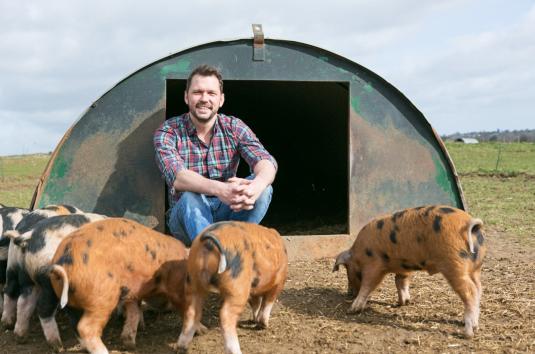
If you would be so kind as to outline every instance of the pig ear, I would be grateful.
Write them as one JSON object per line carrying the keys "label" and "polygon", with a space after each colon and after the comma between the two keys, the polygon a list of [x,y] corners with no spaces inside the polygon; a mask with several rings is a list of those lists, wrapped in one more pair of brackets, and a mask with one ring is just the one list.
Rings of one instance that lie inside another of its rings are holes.
{"label": "pig ear", "polygon": [[10,238],[10,239],[14,239],[20,236],[19,232],[15,230],[10,230],[5,232],[4,231],[3,237]]}
{"label": "pig ear", "polygon": [[347,250],[342,252],[337,256],[335,264],[333,268],[333,272],[338,271],[339,269],[339,265],[344,264],[342,265],[346,265],[348,264],[351,257],[351,251],[349,250]]}
{"label": "pig ear", "polygon": [[34,231],[30,231],[23,234],[20,234],[18,233],[12,237],[13,242],[19,247],[24,250],[27,248],[28,244],[29,241],[33,232]]}

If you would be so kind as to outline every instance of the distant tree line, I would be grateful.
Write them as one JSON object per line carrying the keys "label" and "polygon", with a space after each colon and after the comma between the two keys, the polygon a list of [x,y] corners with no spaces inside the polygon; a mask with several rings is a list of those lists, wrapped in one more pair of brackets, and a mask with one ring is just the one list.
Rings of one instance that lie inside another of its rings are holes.
{"label": "distant tree line", "polygon": [[448,135],[441,135],[442,140],[455,140],[461,138],[474,138],[481,142],[535,142],[535,129],[515,130],[499,130],[494,131],[486,132],[485,131],[479,132],[456,133]]}

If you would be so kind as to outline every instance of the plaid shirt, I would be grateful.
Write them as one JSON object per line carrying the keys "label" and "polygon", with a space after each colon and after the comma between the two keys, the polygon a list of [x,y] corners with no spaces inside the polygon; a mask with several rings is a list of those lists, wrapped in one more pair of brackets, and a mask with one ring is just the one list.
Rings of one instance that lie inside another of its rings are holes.
{"label": "plaid shirt", "polygon": [[212,180],[225,181],[235,176],[239,165],[240,156],[244,158],[252,170],[258,161],[265,159],[270,160],[277,169],[277,164],[274,158],[269,154],[249,127],[242,121],[235,117],[218,114],[213,129],[213,134],[208,146],[197,137],[196,129],[190,118],[188,112],[179,116],[168,119],[156,130],[153,141],[156,154],[156,162],[168,185],[170,208],[176,203],[181,195],[173,186],[177,173],[184,169],[188,169]]}

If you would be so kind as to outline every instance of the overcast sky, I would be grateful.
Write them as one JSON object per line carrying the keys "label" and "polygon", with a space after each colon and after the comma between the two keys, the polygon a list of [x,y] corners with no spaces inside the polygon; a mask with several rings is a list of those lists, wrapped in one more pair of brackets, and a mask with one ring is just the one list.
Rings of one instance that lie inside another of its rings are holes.
{"label": "overcast sky", "polygon": [[218,40],[252,37],[251,23],[262,23],[267,38],[293,40],[317,46],[344,56],[377,73],[404,93],[422,112],[440,134],[483,130],[535,128],[535,1],[519,0],[405,0],[253,1],[224,0],[178,1],[153,1],[0,0],[0,155],[46,152],[53,150],[65,132],[79,117],[88,106],[119,81],[136,70],[156,60],[189,47]]}

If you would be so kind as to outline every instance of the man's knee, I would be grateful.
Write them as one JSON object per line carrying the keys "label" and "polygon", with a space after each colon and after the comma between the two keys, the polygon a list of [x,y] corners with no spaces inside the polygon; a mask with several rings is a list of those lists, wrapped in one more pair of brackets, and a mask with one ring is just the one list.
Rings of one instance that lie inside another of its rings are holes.
{"label": "man's knee", "polygon": [[206,196],[197,193],[189,192],[184,192],[173,208],[169,221],[169,228],[172,234],[188,246],[198,233],[207,226],[212,223],[213,219],[210,203]]}
{"label": "man's knee", "polygon": [[206,202],[201,194],[192,192],[183,192],[179,199],[177,203],[178,203],[180,209],[184,210],[184,208],[197,208],[202,207],[206,205]]}

